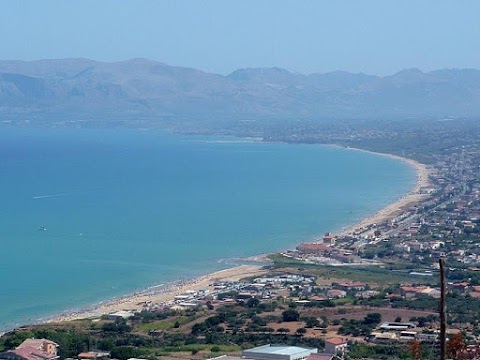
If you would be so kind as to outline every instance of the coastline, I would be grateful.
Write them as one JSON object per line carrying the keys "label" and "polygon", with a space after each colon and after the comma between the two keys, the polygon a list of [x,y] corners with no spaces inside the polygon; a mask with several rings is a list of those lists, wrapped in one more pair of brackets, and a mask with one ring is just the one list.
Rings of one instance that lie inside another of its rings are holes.
{"label": "coastline", "polygon": [[51,317],[41,323],[54,323],[91,318],[98,318],[105,314],[121,311],[141,311],[146,303],[151,303],[161,305],[173,300],[175,296],[182,294],[190,290],[197,291],[203,289],[213,290],[211,287],[213,282],[232,281],[237,281],[243,278],[251,276],[259,276],[267,272],[259,265],[240,265],[233,267],[218,271],[197,277],[191,280],[164,286],[162,285],[151,287],[142,291],[127,295],[98,304],[89,308],[80,310],[73,312],[68,312]]}
{"label": "coastline", "polygon": [[[144,304],[149,303],[161,305],[172,302],[175,296],[184,293],[189,290],[197,291],[201,289],[212,290],[211,286],[214,281],[236,281],[249,276],[259,276],[267,272],[261,265],[241,265],[200,276],[188,281],[175,283],[168,285],[151,287],[145,290],[96,304],[88,308],[75,311],[68,311],[41,321],[41,323],[53,323],[92,318],[98,318],[105,314],[124,310],[129,311],[139,311],[144,308]],[[336,233],[337,236],[345,236],[351,234],[357,229],[362,228],[374,223],[379,223],[390,220],[408,207],[415,205],[429,197],[430,195],[419,193],[420,189],[430,186],[429,177],[431,173],[427,166],[416,161],[394,155],[374,152],[366,150],[335,145],[326,145],[344,149],[369,153],[387,157],[404,162],[416,171],[416,182],[413,188],[406,194],[375,213],[366,217]]]}
{"label": "coastline", "polygon": [[[346,227],[337,232],[335,235],[342,236],[352,235],[357,229],[365,228],[369,225],[376,224],[388,221],[396,217],[407,208],[414,206],[420,203],[430,197],[430,194],[424,194],[420,193],[420,189],[432,186],[429,178],[432,172],[427,166],[414,160],[391,154],[381,153],[371,151],[362,149],[333,145],[333,146],[349,150],[373,154],[400,161],[411,167],[416,173],[416,182],[412,189],[406,194],[373,214],[366,217],[354,224]],[[374,232],[373,228],[370,232]]]}

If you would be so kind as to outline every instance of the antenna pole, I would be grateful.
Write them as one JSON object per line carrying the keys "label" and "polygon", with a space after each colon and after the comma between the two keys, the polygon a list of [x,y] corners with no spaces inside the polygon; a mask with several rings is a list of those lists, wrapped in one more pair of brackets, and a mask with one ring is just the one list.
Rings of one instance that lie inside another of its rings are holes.
{"label": "antenna pole", "polygon": [[439,310],[440,316],[440,360],[446,360],[446,349],[447,351],[446,342],[446,285],[445,258],[439,259],[440,271],[441,293]]}

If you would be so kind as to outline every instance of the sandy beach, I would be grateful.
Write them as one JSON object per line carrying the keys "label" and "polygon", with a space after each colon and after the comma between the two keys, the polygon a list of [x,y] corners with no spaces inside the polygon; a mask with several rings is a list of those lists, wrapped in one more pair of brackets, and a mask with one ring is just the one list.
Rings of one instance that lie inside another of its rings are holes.
{"label": "sandy beach", "polygon": [[267,272],[259,265],[242,265],[219,271],[184,282],[163,286],[153,287],[141,292],[129,295],[99,304],[90,308],[58,315],[44,321],[48,323],[59,322],[90,318],[97,318],[103,315],[123,310],[130,311],[138,311],[142,310],[145,303],[160,304],[173,300],[176,295],[182,294],[189,290],[197,291],[203,289],[213,290],[212,286],[213,282],[231,281],[237,281],[243,278],[253,276],[259,276]]}
{"label": "sandy beach", "polygon": [[420,193],[420,189],[430,187],[431,185],[429,178],[431,171],[426,165],[413,160],[394,155],[372,152],[367,150],[352,148],[347,148],[350,150],[370,153],[391,158],[405,163],[413,168],[416,172],[416,184],[407,194],[372,215],[365,218],[359,222],[343,229],[335,235],[343,236],[350,235],[357,229],[364,228],[369,225],[381,223],[394,218],[404,211],[404,210],[421,202],[430,197],[430,195]]}
{"label": "sandy beach", "polygon": [[[212,282],[236,281],[246,277],[263,275],[266,271],[259,265],[241,265],[228,269],[219,271],[187,281],[168,285],[149,288],[144,291],[107,301],[83,310],[69,312],[50,318],[45,322],[58,322],[89,318],[97,318],[103,315],[123,310],[132,311],[141,311],[146,303],[160,305],[173,300],[176,295],[182,294],[189,290],[197,291],[201,289],[213,290]],[[407,208],[414,205],[427,198],[430,195],[420,194],[420,189],[430,186],[429,178],[430,172],[427,166],[410,159],[388,154],[374,153],[378,155],[385,156],[404,162],[416,170],[417,176],[416,184],[410,192],[401,198],[374,214],[365,218],[359,222],[344,229],[335,235],[348,235],[358,229],[374,223],[380,223],[393,218]],[[347,148],[353,151],[370,152],[362,149]]]}

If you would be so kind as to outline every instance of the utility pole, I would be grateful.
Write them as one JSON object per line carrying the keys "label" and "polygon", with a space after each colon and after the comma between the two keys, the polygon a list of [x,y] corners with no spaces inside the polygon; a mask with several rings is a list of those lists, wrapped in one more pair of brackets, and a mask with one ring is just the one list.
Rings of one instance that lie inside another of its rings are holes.
{"label": "utility pole", "polygon": [[440,360],[446,360],[446,349],[447,351],[446,342],[446,281],[445,262],[445,258],[439,259],[441,283],[441,293],[439,310],[440,316]]}

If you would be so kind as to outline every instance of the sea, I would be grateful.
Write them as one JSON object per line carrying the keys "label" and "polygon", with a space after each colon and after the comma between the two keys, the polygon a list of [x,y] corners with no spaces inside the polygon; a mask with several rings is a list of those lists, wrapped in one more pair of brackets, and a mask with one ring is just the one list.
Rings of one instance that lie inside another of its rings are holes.
{"label": "sea", "polygon": [[250,139],[180,135],[156,130],[40,129],[1,128],[0,133],[0,329],[10,329],[60,313],[81,308],[152,286],[191,278],[234,265],[243,257],[293,248],[302,241],[312,240],[326,232],[340,230],[379,210],[410,191],[416,180],[415,171],[405,163],[380,155],[321,145],[271,143]]}

